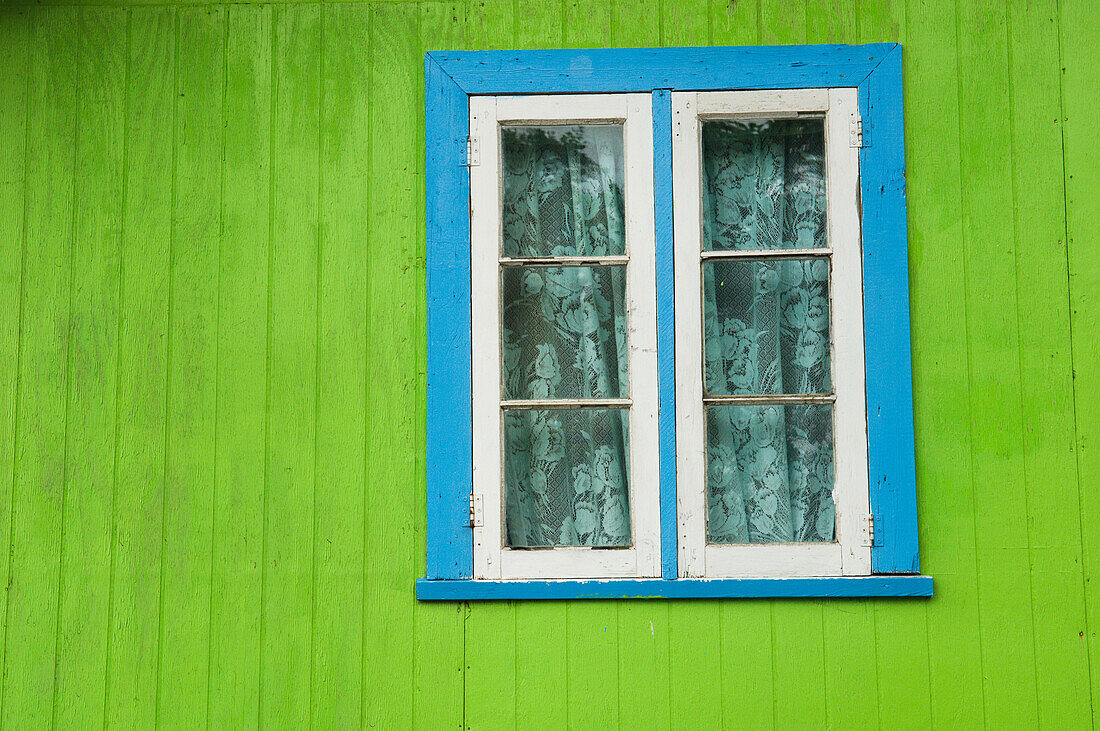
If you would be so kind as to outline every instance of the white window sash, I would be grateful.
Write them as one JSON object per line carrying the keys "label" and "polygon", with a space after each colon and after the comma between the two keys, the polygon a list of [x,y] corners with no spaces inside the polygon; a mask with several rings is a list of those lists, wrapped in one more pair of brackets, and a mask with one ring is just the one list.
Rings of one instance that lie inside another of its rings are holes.
{"label": "white window sash", "polygon": [[[660,532],[658,467],[655,263],[651,95],[647,94],[500,96],[471,96],[470,101],[470,133],[481,158],[470,168],[471,198],[472,386],[474,495],[480,502],[483,519],[473,530],[473,574],[476,579],[651,577],[660,576]],[[540,549],[510,549],[505,547],[500,350],[501,178],[500,174],[500,124],[585,123],[609,121],[623,122],[628,345],[629,351],[629,497],[633,543],[629,548],[564,547]]]}
{"label": "white window sash", "polygon": [[[679,573],[681,577],[758,577],[868,575],[872,569],[864,525],[868,512],[868,482],[861,235],[858,205],[859,167],[858,149],[849,145],[850,122],[857,113],[856,88],[673,93],[673,157],[677,404],[677,512]],[[834,394],[834,501],[836,509],[836,543],[714,545],[706,542],[707,515],[701,273],[702,215],[700,118],[748,118],[796,116],[800,112],[825,113],[827,226],[830,258],[830,352]]]}

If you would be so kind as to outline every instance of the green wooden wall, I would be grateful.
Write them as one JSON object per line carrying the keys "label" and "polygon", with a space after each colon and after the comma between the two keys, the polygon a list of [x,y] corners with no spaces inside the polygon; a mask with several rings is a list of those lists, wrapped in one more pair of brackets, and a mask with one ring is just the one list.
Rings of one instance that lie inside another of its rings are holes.
{"label": "green wooden wall", "polygon": [[[1100,582],[1100,413],[1100,50],[1100,14],[1091,0],[477,0],[450,2],[141,3],[0,6],[0,516],[1,720],[5,728],[153,727],[624,728],[1088,727],[1100,702]],[[937,581],[934,600],[417,604],[412,582],[424,572],[424,279],[422,54],[432,49],[896,41],[904,42],[913,346],[922,565]]]}

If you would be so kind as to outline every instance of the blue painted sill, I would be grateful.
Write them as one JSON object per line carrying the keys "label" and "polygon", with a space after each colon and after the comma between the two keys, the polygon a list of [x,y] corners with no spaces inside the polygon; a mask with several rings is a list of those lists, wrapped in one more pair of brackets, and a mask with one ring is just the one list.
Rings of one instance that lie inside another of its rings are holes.
{"label": "blue painted sill", "polygon": [[857,577],[699,579],[626,579],[535,581],[443,580],[417,579],[417,598],[422,601],[570,599],[646,599],[876,597],[931,597],[933,593],[932,577],[924,575],[881,575]]}

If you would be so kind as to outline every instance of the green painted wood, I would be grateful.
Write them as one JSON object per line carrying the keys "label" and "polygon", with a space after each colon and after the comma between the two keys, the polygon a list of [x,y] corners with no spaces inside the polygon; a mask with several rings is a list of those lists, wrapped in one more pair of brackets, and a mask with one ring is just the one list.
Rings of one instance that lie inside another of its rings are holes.
{"label": "green painted wood", "polygon": [[123,200],[123,250],[119,332],[116,425],[117,435],[112,543],[105,719],[108,725],[120,727],[151,726],[156,724],[162,568],[169,353],[171,266],[174,207],[173,168],[177,89],[176,62],[177,12],[170,8],[131,10],[129,31],[125,192]]}
{"label": "green painted wood", "polygon": [[1065,170],[1061,163],[1062,141],[1057,2],[1011,5],[1008,20],[1013,147],[1014,239],[1018,307],[1024,476],[1028,511],[1029,559],[1031,575],[1031,615],[1035,648],[1035,673],[1039,720],[1043,727],[1069,727],[1081,721],[1076,710],[1089,702],[1087,645],[1080,634],[1085,628],[1084,587],[1080,570],[1082,555],[1080,536],[1071,530],[1081,522],[1073,412],[1073,381],[1070,322],[1070,292],[1065,241]]}
{"label": "green painted wood", "polygon": [[[15,443],[22,318],[22,295],[26,243],[27,183],[31,69],[35,16],[26,12],[0,13],[0,33],[7,42],[10,73],[0,76],[0,358],[4,359],[0,365],[0,553],[0,572],[7,587],[12,585],[11,544],[16,473]],[[9,591],[0,592],[0,613],[4,618],[4,632],[0,636],[0,658],[6,659]],[[0,684],[0,714],[3,709],[3,690]]]}
{"label": "green painted wood", "polygon": [[[414,331],[416,301],[424,296],[415,260],[423,211],[417,209],[417,170],[423,163],[418,154],[418,128],[422,126],[422,93],[423,57],[419,48],[417,6],[403,3],[371,5],[370,24],[371,66],[369,76],[369,177],[378,184],[370,186],[368,203],[361,213],[368,245],[366,341],[369,345],[367,356],[366,437],[366,563],[364,573],[364,687],[372,690],[365,697],[364,723],[380,728],[403,728],[412,724],[414,703],[416,600],[404,587],[415,578],[425,543],[415,538],[413,522],[425,494],[415,494],[417,458],[410,449],[393,449],[392,444],[414,445],[416,420],[411,409],[393,406],[413,402],[419,375],[414,371],[420,333]],[[389,343],[383,350],[372,346],[379,342]]]}
{"label": "green painted wood", "polygon": [[[1086,101],[1089,91],[1100,84],[1095,40],[1100,28],[1095,10],[1089,3],[1078,0],[1060,0],[1059,12],[1063,161],[1064,173],[1067,259],[1069,276],[1072,367],[1078,479],[1080,494],[1080,532],[1084,550],[1085,629],[1091,670],[1092,723],[1096,724],[1096,710],[1100,700],[1100,674],[1095,669],[1100,657],[1100,581],[1091,582],[1100,572],[1100,528],[1095,517],[1100,514],[1100,501],[1094,487],[1100,483],[1100,428],[1096,416],[1100,411],[1100,343],[1092,335],[1100,318],[1100,243],[1095,223],[1100,219],[1100,201],[1094,193],[1100,185],[1100,150],[1089,141],[1100,127],[1100,112]],[[1063,540],[1073,540],[1063,532]]]}
{"label": "green painted wood", "polygon": [[163,543],[161,557],[162,602],[158,678],[171,668],[173,683],[158,682],[158,725],[184,727],[207,717],[211,573],[217,401],[217,362],[219,245],[222,222],[222,186],[211,183],[222,179],[223,127],[226,14],[224,9],[188,8],[179,10],[177,30],[177,69],[174,150],[173,225],[171,247],[170,313]]}
{"label": "green painted wood", "polygon": [[363,5],[323,7],[321,88],[320,167],[321,234],[319,264],[318,404],[331,404],[317,409],[317,503],[313,593],[312,722],[322,728],[361,726],[363,609],[362,571],[364,563],[365,434],[367,258],[362,255],[358,233],[362,229],[357,217],[368,201],[368,90],[365,84],[348,84],[346,79],[367,77],[370,62],[369,13]]}
{"label": "green painted wood", "polygon": [[273,10],[271,209],[267,338],[268,347],[266,487],[264,525],[260,685],[260,725],[298,727],[308,725],[311,715],[311,662],[313,623],[313,571],[316,493],[317,327],[320,162],[319,123],[321,18],[319,6],[287,5]]}
{"label": "green painted wood", "polygon": [[[938,444],[935,450],[917,448],[918,501],[922,538],[923,569],[944,577],[937,586],[937,608],[928,612],[927,640],[930,698],[926,702],[934,726],[951,726],[966,722],[979,723],[982,711],[982,664],[979,646],[974,504],[969,485],[972,458],[969,417],[962,405],[969,402],[965,327],[960,326],[965,313],[962,244],[962,185],[960,158],[958,75],[959,71],[954,3],[933,7],[922,3],[907,6],[905,62],[906,79],[923,78],[906,96],[906,135],[926,143],[907,145],[911,286],[915,394],[925,394],[915,404],[915,433],[918,444]],[[955,490],[936,489],[937,485],[955,485]]]}
{"label": "green painted wood", "polygon": [[17,398],[14,442],[15,471],[11,492],[11,547],[4,634],[5,640],[2,721],[9,724],[49,725],[55,673],[61,551],[66,485],[68,398],[67,360],[69,356],[76,144],[77,70],[73,62],[79,30],[77,9],[62,8],[45,11],[35,24],[31,41],[25,172],[23,293],[21,299]]}
{"label": "green painted wood", "polygon": [[212,573],[209,625],[208,721],[212,729],[254,725],[258,722],[266,438],[267,333],[271,202],[272,8],[233,6],[227,9],[223,170],[219,179],[222,228],[218,256],[218,294],[217,355],[217,409],[215,429],[213,532],[210,548]]}
{"label": "green painted wood", "polygon": [[74,203],[72,309],[70,327],[67,451],[65,513],[69,518],[63,535],[59,598],[57,662],[53,713],[55,726],[74,727],[89,718],[102,718],[104,709],[108,603],[112,509],[112,483],[115,460],[116,413],[115,406],[118,365],[118,330],[125,136],[127,33],[125,9],[82,9],[79,20],[78,72],[76,185]]}
{"label": "green painted wood", "polygon": [[[1100,380],[1097,217],[1096,13],[1089,2],[711,0],[685,3],[618,0],[210,3],[98,0],[89,7],[7,4],[0,15],[6,72],[0,80],[0,479],[0,553],[5,579],[1,714],[8,727],[138,726],[285,726],[417,728],[693,727],[1078,727],[1088,725],[1100,692],[1089,666],[1100,661],[1100,595],[1092,582],[1100,553],[1094,448]],[[932,601],[415,603],[412,582],[424,571],[424,279],[422,53],[438,49],[878,41],[904,43],[914,387],[922,566],[938,583]]]}
{"label": "green painted wood", "polygon": [[[960,72],[959,77],[960,119],[962,180],[1005,180],[1005,185],[963,185],[964,280],[967,287],[965,326],[968,340],[972,464],[971,487],[974,495],[976,544],[978,552],[978,605],[981,616],[981,658],[992,667],[1034,668],[1035,647],[1031,623],[1017,620],[1031,613],[1031,585],[1028,550],[1029,541],[1028,508],[1023,461],[1021,383],[1019,356],[1019,303],[1013,283],[1016,275],[1011,192],[1012,158],[1005,145],[1012,137],[1005,109],[1009,109],[1007,22],[1004,6],[961,0],[958,7],[961,21],[984,29],[984,33],[959,35]],[[999,727],[1036,715],[1036,679],[1033,671],[1014,674],[987,673],[982,681],[986,723]],[[985,295],[985,287],[1001,282],[997,299]]]}

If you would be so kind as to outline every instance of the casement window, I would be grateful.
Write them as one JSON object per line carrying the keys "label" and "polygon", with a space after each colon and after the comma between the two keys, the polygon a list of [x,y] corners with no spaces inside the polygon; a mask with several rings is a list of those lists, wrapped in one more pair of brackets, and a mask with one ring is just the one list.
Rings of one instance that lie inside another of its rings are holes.
{"label": "casement window", "polygon": [[471,194],[473,401],[474,576],[482,579],[660,576],[660,528],[657,482],[645,477],[657,473],[657,392],[651,101],[648,94],[549,96],[483,96],[470,99],[471,142],[480,152],[479,164],[470,166]]}
{"label": "casement window", "polygon": [[428,575],[416,585],[420,599],[931,595],[931,577],[918,575],[900,89],[900,46],[585,51],[429,53],[426,59],[428,270]]}

